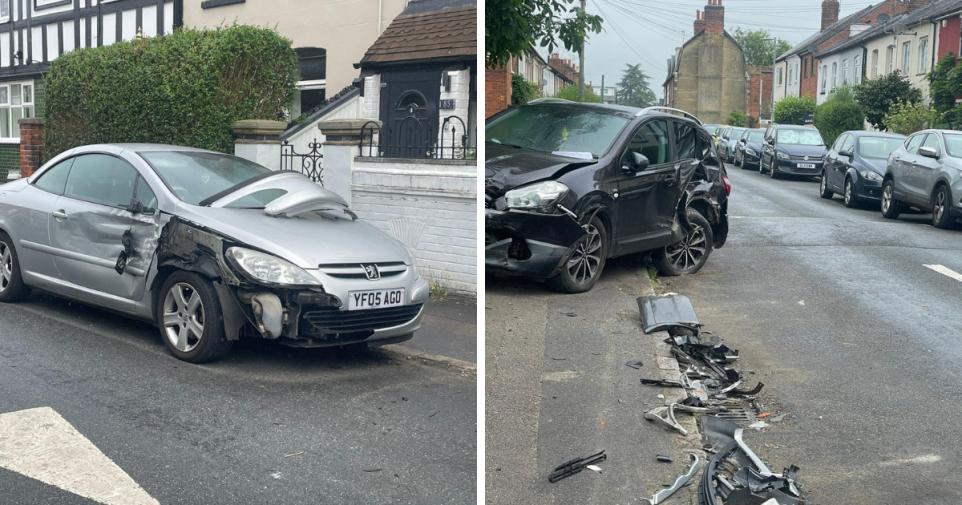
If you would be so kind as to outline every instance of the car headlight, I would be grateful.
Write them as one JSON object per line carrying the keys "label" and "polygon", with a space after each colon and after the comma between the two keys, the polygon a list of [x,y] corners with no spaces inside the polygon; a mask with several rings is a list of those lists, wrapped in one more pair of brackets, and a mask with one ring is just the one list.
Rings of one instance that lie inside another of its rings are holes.
{"label": "car headlight", "polygon": [[272,255],[240,247],[232,247],[227,250],[227,256],[232,259],[235,265],[253,278],[264,283],[282,285],[321,285],[318,280],[299,267],[287,261]]}
{"label": "car headlight", "polygon": [[869,170],[863,170],[859,172],[862,177],[866,180],[876,182],[881,182],[883,179],[882,175],[878,174],[879,173]]}
{"label": "car headlight", "polygon": [[776,153],[777,158],[782,160],[786,160],[790,159],[790,156],[782,152],[778,151]]}
{"label": "car headlight", "polygon": [[753,156],[757,156],[757,155],[756,151],[751,148],[746,148],[745,151],[748,155]]}
{"label": "car headlight", "polygon": [[556,181],[544,181],[508,191],[505,195],[505,200],[507,208],[512,209],[524,209],[545,212],[554,212],[554,207],[569,190],[568,186]]}

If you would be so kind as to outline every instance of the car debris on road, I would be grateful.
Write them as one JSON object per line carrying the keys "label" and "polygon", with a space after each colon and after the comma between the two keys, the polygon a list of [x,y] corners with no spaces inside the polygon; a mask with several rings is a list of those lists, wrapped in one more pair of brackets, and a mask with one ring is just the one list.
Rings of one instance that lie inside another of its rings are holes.
{"label": "car debris on road", "polygon": [[555,467],[548,478],[550,483],[554,483],[578,473],[585,469],[593,466],[597,468],[597,463],[607,460],[607,456],[603,450],[599,452],[583,458],[575,458]]}

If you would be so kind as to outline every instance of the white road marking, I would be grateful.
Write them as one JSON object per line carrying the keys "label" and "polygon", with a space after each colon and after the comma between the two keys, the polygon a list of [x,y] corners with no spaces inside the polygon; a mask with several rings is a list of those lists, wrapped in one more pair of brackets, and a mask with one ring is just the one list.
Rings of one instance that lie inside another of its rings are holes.
{"label": "white road marking", "polygon": [[135,481],[54,410],[48,407],[36,408],[0,414],[0,467],[40,481],[105,505],[159,505],[158,501],[145,492]]}
{"label": "white road marking", "polygon": [[919,464],[930,464],[939,462],[943,459],[940,455],[934,454],[925,454],[913,457],[884,461],[879,464],[882,466],[903,466]]}
{"label": "white road marking", "polygon": [[957,281],[962,282],[962,274],[959,273],[949,268],[939,264],[931,265],[925,264],[923,266],[953,279]]}

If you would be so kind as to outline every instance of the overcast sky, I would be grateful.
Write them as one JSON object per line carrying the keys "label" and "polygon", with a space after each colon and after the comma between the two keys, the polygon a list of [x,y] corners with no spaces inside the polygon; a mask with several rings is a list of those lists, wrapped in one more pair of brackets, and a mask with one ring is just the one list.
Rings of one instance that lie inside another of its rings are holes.
{"label": "overcast sky", "polygon": [[[662,84],[666,77],[668,57],[686,40],[692,36],[692,27],[696,10],[703,10],[706,0],[587,0],[588,12],[604,17],[603,33],[591,35],[586,50],[586,80],[598,87],[604,74],[606,85],[617,83],[626,64],[640,63],[645,72],[651,77],[651,87],[658,98],[663,96]],[[767,29],[772,35],[786,40],[795,45],[817,31],[820,25],[821,0],[724,0],[726,30],[733,34],[737,26],[746,29]],[[841,0],[841,17],[883,0]],[[565,55],[577,63],[577,53]]]}

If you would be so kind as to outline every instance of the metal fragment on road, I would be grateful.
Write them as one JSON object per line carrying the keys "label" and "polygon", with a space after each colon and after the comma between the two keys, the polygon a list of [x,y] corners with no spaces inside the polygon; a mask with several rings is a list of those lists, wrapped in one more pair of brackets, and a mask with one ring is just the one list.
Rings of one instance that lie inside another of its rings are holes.
{"label": "metal fragment on road", "polygon": [[662,425],[669,428],[677,431],[683,435],[688,435],[688,431],[678,423],[674,415],[675,403],[668,406],[657,407],[646,412],[644,416],[646,419]]}
{"label": "metal fragment on road", "polygon": [[677,334],[678,330],[697,333],[701,325],[690,301],[687,296],[670,293],[662,296],[644,296],[637,299],[643,325],[643,331],[648,334],[660,331],[666,331]]}
{"label": "metal fragment on road", "polygon": [[687,472],[679,476],[671,486],[661,490],[656,493],[650,498],[645,500],[651,505],[658,505],[675,493],[675,492],[689,483],[699,468],[700,464],[700,458],[695,454],[689,454],[692,459],[692,463]]}

